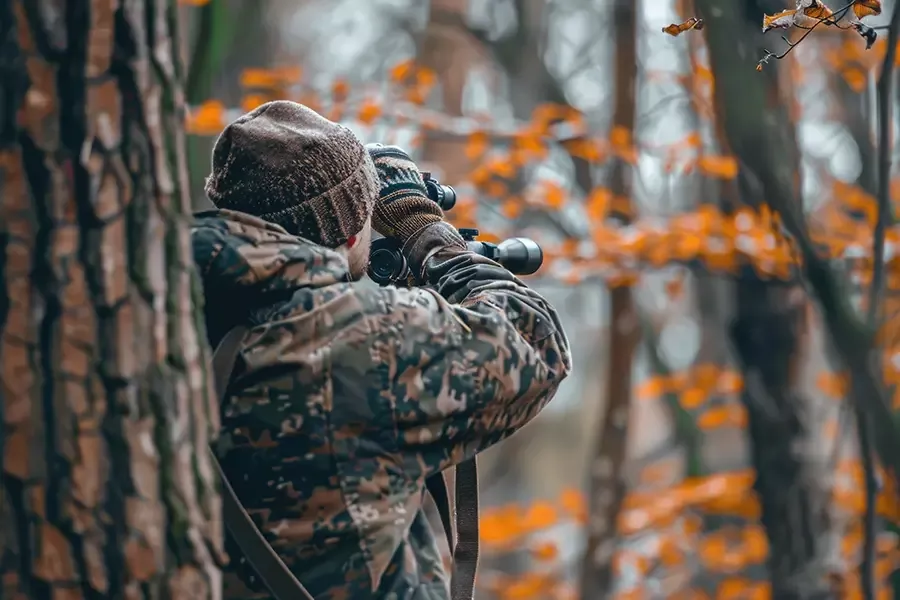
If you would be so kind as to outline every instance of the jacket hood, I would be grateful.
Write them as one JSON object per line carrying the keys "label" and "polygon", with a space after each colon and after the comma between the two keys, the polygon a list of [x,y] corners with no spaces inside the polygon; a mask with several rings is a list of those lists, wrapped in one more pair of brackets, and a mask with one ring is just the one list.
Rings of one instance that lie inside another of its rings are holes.
{"label": "jacket hood", "polygon": [[350,280],[347,260],[335,251],[291,235],[281,227],[245,213],[227,210],[211,210],[197,213],[191,230],[194,259],[202,281],[206,304],[207,326],[213,344],[230,328],[250,317],[257,310],[275,308],[287,302],[298,290],[323,287]]}

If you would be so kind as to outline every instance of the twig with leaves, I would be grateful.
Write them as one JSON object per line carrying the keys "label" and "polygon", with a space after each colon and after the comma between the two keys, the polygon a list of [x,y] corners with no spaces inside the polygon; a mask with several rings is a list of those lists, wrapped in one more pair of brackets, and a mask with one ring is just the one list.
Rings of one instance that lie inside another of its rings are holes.
{"label": "twig with leaves", "polygon": [[[866,41],[866,48],[870,49],[878,38],[875,29],[863,23],[860,19],[869,16],[882,14],[881,0],[853,0],[836,11],[832,11],[820,0],[797,0],[796,8],[783,11],[774,15],[764,15],[763,33],[775,29],[788,29],[793,28],[804,29],[805,33],[794,43],[782,35],[782,38],[788,46],[782,53],[778,54],[765,50],[765,55],[758,63],[757,70],[761,70],[763,65],[774,59],[779,60],[784,58],[814,30],[820,25],[833,26],[843,29],[854,28]],[[850,14],[848,26],[841,26],[841,22]]]}
{"label": "twig with leaves", "polygon": [[[776,29],[802,29],[806,31],[797,41],[792,42],[785,36],[781,36],[788,47],[782,52],[776,54],[764,48],[765,54],[757,65],[757,71],[761,71],[764,64],[769,63],[772,59],[779,60],[784,58],[820,25],[832,26],[842,29],[855,29],[866,41],[866,49],[870,49],[877,41],[877,30],[884,27],[872,27],[862,22],[861,18],[880,15],[882,11],[881,0],[853,0],[836,11],[832,11],[822,0],[796,0],[796,9],[788,9],[773,15],[763,15],[763,33]],[[692,17],[682,23],[669,25],[662,28],[663,32],[673,36],[677,36],[687,31],[704,29],[703,19]],[[847,25],[841,24],[847,17]]]}

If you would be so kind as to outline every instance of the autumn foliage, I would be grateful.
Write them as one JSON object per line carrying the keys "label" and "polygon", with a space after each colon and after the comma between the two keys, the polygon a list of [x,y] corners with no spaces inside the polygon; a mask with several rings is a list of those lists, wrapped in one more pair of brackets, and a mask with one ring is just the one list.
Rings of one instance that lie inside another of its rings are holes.
{"label": "autumn foliage", "polygon": [[[188,132],[202,136],[217,135],[229,121],[271,99],[289,98],[308,105],[334,120],[349,121],[363,128],[378,124],[415,125],[420,133],[411,150],[431,131],[459,137],[470,166],[464,181],[445,181],[459,189],[461,198],[449,217],[459,226],[481,225],[488,214],[497,225],[482,232],[485,239],[497,239],[520,233],[525,217],[570,211],[582,218],[590,231],[588,238],[551,238],[538,229],[527,231],[545,247],[545,264],[539,275],[571,284],[600,280],[610,287],[636,284],[645,272],[666,269],[668,302],[680,302],[687,273],[699,271],[737,278],[750,273],[762,279],[796,281],[802,261],[779,216],[767,208],[726,210],[710,205],[664,215],[643,216],[629,198],[618,197],[603,184],[581,192],[548,180],[521,186],[520,175],[556,150],[592,165],[603,165],[613,157],[635,167],[641,157],[653,157],[667,176],[698,174],[724,183],[736,179],[741,165],[734,156],[712,152],[698,130],[665,145],[637,139],[625,128],[595,131],[579,111],[568,105],[545,103],[535,108],[530,120],[510,129],[498,129],[488,117],[450,117],[428,107],[439,78],[435,72],[411,60],[392,66],[384,76],[392,83],[389,95],[370,93],[363,85],[338,79],[325,91],[308,86],[301,68],[245,70],[240,77],[245,94],[238,107],[211,100],[192,108],[187,119]],[[641,586],[646,576],[665,570],[681,583],[674,598],[771,598],[768,585],[746,575],[747,568],[764,565],[769,550],[759,519],[760,507],[752,489],[753,471],[702,474],[673,486],[665,481],[666,464],[648,464],[640,468],[616,525],[621,536],[635,536],[651,531],[657,535],[638,552],[620,552],[614,560],[621,598],[651,597]],[[548,530],[567,524],[588,527],[591,518],[582,490],[568,489],[558,496],[523,505],[494,506],[483,510],[481,536],[485,555],[526,552],[534,569],[514,576],[488,572],[480,574],[479,583],[503,600],[575,598],[558,549],[545,535]],[[700,434],[724,428],[740,432],[748,419],[739,397],[744,385],[741,374],[726,364],[698,364],[680,372],[653,376],[634,386],[633,402],[673,401]],[[877,200],[859,186],[823,176],[824,198],[807,220],[819,252],[846,270],[853,285],[865,286],[872,277],[873,260],[868,250],[877,215]],[[796,8],[765,17],[763,29],[800,30],[801,37],[816,27],[853,30],[868,41],[850,35],[828,49],[823,58],[857,92],[881,62],[887,48],[861,20],[882,12],[880,0],[863,0],[834,11],[819,0],[798,0]],[[883,377],[893,394],[893,408],[900,407],[900,304],[889,299],[886,319],[879,330]],[[858,525],[864,509],[862,470],[857,460],[843,460],[837,464],[832,500],[833,508]],[[852,525],[845,530],[840,547],[846,598],[860,597],[853,569],[861,556],[862,526]],[[900,225],[888,228],[886,266],[888,297],[900,291]],[[703,93],[708,101],[714,80],[707,64],[698,61],[688,77],[650,72],[647,79],[670,79]],[[819,396],[836,404],[846,400],[847,374],[822,371],[815,380]],[[882,581],[900,566],[896,540],[887,534],[877,540],[877,573]],[[890,478],[882,472],[883,487],[876,501],[879,515],[900,527],[900,510]],[[661,30],[674,37],[701,31],[706,25],[693,17]],[[700,572],[713,575],[714,590],[691,588],[692,577]],[[835,443],[839,435],[837,421],[825,423],[820,439]],[[625,214],[631,219],[625,228],[610,216]],[[892,198],[900,198],[900,181],[893,181]],[[718,519],[713,530],[702,526],[711,519]]]}

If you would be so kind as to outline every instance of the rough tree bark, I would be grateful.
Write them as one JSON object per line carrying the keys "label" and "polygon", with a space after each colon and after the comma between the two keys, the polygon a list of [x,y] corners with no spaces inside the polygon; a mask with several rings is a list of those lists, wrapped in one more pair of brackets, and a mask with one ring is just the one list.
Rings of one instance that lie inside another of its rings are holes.
{"label": "rough tree bark", "polygon": [[183,105],[176,48],[174,0],[9,0],[0,3],[0,403],[2,460],[0,495],[0,597],[13,599],[220,598],[219,560],[223,559],[220,508],[214,471],[204,449],[218,430],[218,411],[206,365],[209,355],[199,314],[201,301],[191,258],[182,131]]}
{"label": "rough tree bark", "polygon": [[[730,334],[746,381],[742,400],[748,412],[748,429],[751,440],[751,459],[757,474],[755,483],[770,549],[768,564],[773,597],[786,599],[823,599],[836,597],[830,586],[821,551],[824,537],[817,535],[826,528],[823,490],[808,471],[812,465],[805,459],[802,448],[808,436],[804,426],[803,403],[795,386],[795,372],[804,312],[796,300],[804,295],[793,285],[764,281],[748,268],[735,285],[735,314]],[[700,15],[707,23],[705,30],[715,85],[715,106],[728,148],[742,163],[739,185],[741,202],[757,209],[767,201],[758,181],[764,174],[752,169],[759,162],[757,141],[761,124],[750,122],[748,115],[758,116],[761,108],[781,137],[765,146],[771,161],[797,169],[797,154],[792,125],[783,107],[773,65],[761,74],[754,70],[761,51],[757,31],[763,14],[752,0],[741,4],[730,0],[695,0]],[[799,196],[799,185],[795,180],[794,195]]]}
{"label": "rough tree bark", "polygon": [[[606,404],[603,421],[589,465],[590,476],[588,540],[582,567],[580,590],[583,598],[602,598],[612,596],[613,575],[612,562],[617,540],[617,518],[626,493],[625,465],[631,397],[633,356],[641,333],[631,286],[619,285],[610,290],[609,352],[610,358],[606,381]],[[635,124],[637,49],[637,17],[640,3],[635,0],[616,0],[613,9],[613,19],[615,34],[615,97],[612,126],[632,134]],[[615,158],[610,170],[609,189],[616,198],[631,198],[631,169],[621,159]],[[626,223],[632,215],[613,215]]]}

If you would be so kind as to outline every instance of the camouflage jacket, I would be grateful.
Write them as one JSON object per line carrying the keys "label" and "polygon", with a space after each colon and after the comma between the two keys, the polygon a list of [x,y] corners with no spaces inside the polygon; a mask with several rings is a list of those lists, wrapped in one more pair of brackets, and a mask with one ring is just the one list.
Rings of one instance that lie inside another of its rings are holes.
{"label": "camouflage jacket", "polygon": [[[198,214],[192,234],[194,255],[204,287],[208,333],[214,345],[238,322],[252,326],[243,343],[235,393],[222,408],[222,435],[218,451],[226,474],[256,524],[316,600],[380,598],[429,600],[448,598],[448,579],[431,529],[422,510],[425,479],[505,439],[539,413],[570,369],[569,345],[553,307],[519,281],[480,281],[470,265],[488,260],[462,249],[428,273],[434,289],[377,288],[349,281],[346,260],[338,253],[291,236],[279,227],[238,212],[210,211]],[[227,547],[232,560],[225,574],[225,599],[262,599],[270,597],[235,547]]]}

